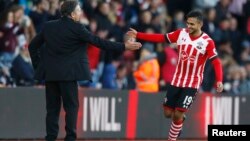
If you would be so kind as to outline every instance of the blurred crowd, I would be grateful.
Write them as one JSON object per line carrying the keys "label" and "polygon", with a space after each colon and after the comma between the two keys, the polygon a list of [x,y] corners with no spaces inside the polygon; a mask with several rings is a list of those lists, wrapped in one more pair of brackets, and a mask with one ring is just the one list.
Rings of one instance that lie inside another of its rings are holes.
{"label": "blurred crowd", "polygon": [[[131,27],[140,32],[155,33],[166,33],[181,28],[185,28],[185,16],[191,9],[199,9],[203,11],[205,17],[203,31],[209,34],[213,40],[214,39],[219,56],[221,58],[224,70],[224,78],[225,92],[236,94],[250,94],[250,0],[80,0],[83,11],[81,22],[94,34],[104,39],[121,42],[127,40],[126,33]],[[135,89],[145,92],[155,92],[165,90],[171,81],[178,59],[178,55],[176,51],[175,44],[159,43],[158,44],[141,41],[143,45],[142,49],[136,51],[114,52],[106,52],[97,48],[93,45],[89,44],[88,49],[89,62],[92,75],[92,82],[86,81],[80,81],[78,86],[99,89]],[[34,73],[28,51],[28,45],[32,38],[42,29],[45,22],[60,18],[60,5],[64,0],[0,0],[0,87],[35,86],[43,85],[43,82],[33,80]],[[210,92],[214,92],[215,83],[214,72],[209,60],[205,68],[204,80],[200,91]]]}

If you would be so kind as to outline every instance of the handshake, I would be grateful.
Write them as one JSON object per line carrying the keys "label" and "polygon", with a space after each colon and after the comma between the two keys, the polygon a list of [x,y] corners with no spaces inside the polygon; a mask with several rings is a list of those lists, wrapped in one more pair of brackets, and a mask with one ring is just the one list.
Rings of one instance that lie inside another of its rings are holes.
{"label": "handshake", "polygon": [[128,38],[125,42],[125,49],[128,50],[136,50],[141,48],[142,46],[142,44],[138,42],[136,42],[136,39],[137,31],[131,28],[130,27],[130,32],[129,30],[126,34]]}

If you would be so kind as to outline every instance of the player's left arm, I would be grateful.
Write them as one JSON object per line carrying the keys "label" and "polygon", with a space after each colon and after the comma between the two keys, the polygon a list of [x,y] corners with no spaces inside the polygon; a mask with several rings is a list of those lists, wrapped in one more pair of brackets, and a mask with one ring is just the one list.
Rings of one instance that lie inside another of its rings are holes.
{"label": "player's left arm", "polygon": [[208,44],[207,48],[206,52],[207,51],[208,58],[210,59],[212,64],[215,71],[216,81],[217,92],[222,92],[223,90],[223,70],[221,61],[218,56],[218,54],[216,50],[214,42],[211,39]]}

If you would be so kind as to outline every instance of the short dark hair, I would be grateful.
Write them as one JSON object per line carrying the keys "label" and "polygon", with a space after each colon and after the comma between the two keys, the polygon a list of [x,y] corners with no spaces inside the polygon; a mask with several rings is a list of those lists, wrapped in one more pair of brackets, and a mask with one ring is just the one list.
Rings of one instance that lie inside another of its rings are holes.
{"label": "short dark hair", "polygon": [[71,13],[75,10],[76,6],[80,3],[76,0],[65,0],[61,6],[61,15],[63,16],[67,16],[71,15]]}
{"label": "short dark hair", "polygon": [[190,11],[186,16],[186,19],[191,18],[196,18],[200,21],[203,21],[203,13],[199,10],[194,10]]}

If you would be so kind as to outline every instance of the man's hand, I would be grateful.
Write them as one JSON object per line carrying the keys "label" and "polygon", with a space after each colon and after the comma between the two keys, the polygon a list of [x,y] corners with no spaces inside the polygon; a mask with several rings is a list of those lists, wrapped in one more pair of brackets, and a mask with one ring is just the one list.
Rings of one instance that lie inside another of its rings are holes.
{"label": "man's hand", "polygon": [[221,82],[217,82],[216,86],[217,90],[218,93],[219,91],[219,93],[223,91],[223,83]]}
{"label": "man's hand", "polygon": [[126,33],[129,37],[130,38],[136,38],[137,34],[137,31],[135,29],[131,28],[129,29],[131,30]]}
{"label": "man's hand", "polygon": [[130,41],[132,40],[127,40],[125,43],[125,49],[128,50],[136,50],[141,48],[142,44],[138,42]]}

